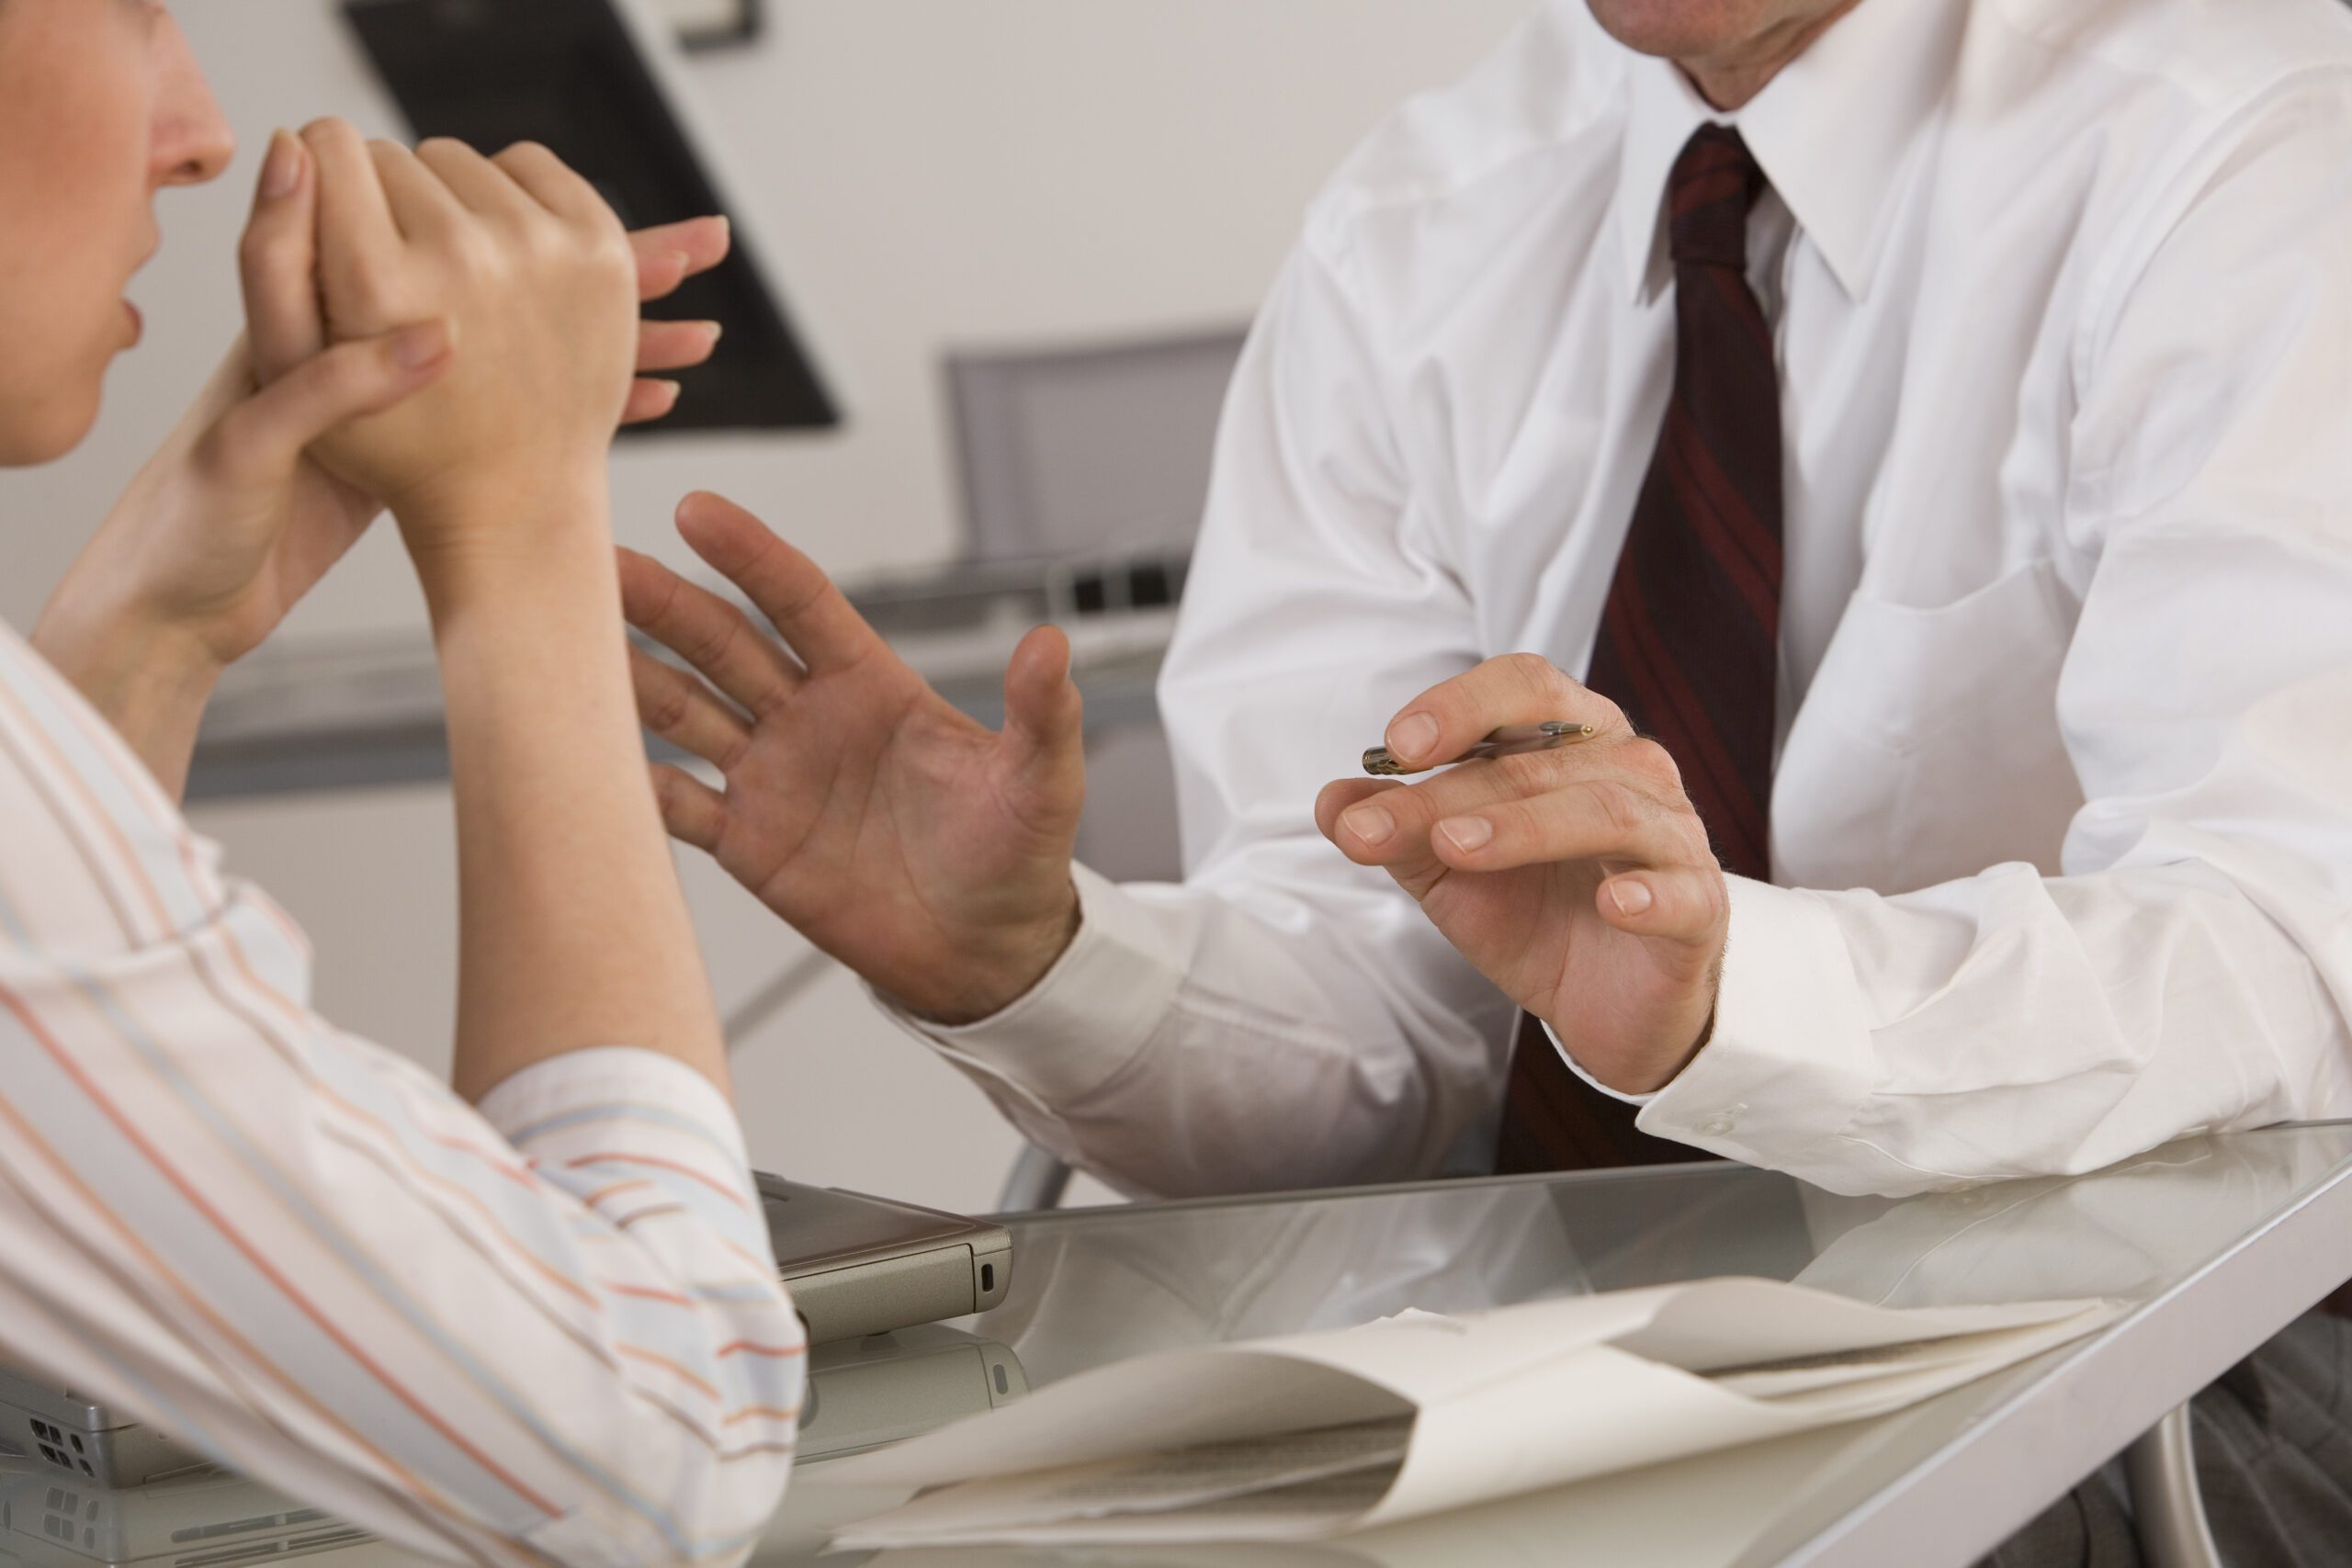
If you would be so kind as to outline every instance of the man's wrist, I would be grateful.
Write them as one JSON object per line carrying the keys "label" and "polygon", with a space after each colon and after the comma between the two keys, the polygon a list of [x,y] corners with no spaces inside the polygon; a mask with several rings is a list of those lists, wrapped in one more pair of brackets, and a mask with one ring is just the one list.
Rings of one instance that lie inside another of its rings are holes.
{"label": "man's wrist", "polygon": [[1641,1089],[1626,1092],[1652,1095],[1663,1091],[1685,1072],[1705,1048],[1713,1032],[1715,1013],[1713,1007],[1694,1043],[1673,1062],[1670,1068],[1654,1082]]}
{"label": "man's wrist", "polygon": [[1662,1092],[1682,1075],[1703,1052],[1714,1035],[1721,1007],[1723,967],[1720,953],[1706,981],[1707,1011],[1694,1032],[1680,1035],[1691,1043],[1669,1056],[1653,1048],[1591,1058],[1564,1043],[1576,1037],[1572,1022],[1567,1030],[1550,1019],[1544,1020],[1545,1027],[1574,1060],[1574,1066],[1598,1087],[1614,1095],[1645,1098]]}
{"label": "man's wrist", "polygon": [[888,991],[890,999],[929,1023],[952,1030],[983,1022],[1002,1013],[1034,992],[1074,945],[1083,922],[1083,908],[1074,885],[1069,886],[1067,907],[1032,926],[999,951],[941,966],[942,982],[912,987],[913,994]]}
{"label": "man's wrist", "polygon": [[[1662,1067],[1654,1060],[1632,1064],[1593,1062],[1582,1053],[1574,1053],[1577,1066],[1600,1086],[1617,1095],[1634,1097],[1652,1096],[1667,1089],[1695,1061],[1707,1042],[1703,1034],[1698,1043]],[[1545,1021],[1556,1038],[1566,1041],[1574,1038]]]}

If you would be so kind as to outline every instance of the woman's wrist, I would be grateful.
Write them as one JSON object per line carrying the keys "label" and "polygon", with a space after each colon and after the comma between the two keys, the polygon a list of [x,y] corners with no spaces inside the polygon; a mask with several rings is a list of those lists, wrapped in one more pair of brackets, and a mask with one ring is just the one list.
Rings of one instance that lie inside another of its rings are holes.
{"label": "woman's wrist", "polygon": [[44,612],[33,633],[32,645],[110,724],[175,797],[183,791],[202,717],[225,667],[200,629],[125,605],[81,604],[62,592]]}
{"label": "woman's wrist", "polygon": [[613,553],[609,489],[601,468],[535,486],[472,487],[446,497],[419,501],[396,508],[396,513],[437,632],[481,604],[511,604],[513,594],[534,585],[608,576]]}

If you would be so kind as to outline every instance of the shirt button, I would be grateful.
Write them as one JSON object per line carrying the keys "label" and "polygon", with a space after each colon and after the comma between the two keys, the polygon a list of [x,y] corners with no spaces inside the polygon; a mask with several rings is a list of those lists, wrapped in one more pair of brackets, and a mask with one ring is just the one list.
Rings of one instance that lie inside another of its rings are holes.
{"label": "shirt button", "polygon": [[1738,1123],[1738,1113],[1746,1111],[1747,1107],[1743,1102],[1710,1117],[1699,1123],[1696,1130],[1702,1135],[1713,1136],[1728,1135],[1736,1130]]}

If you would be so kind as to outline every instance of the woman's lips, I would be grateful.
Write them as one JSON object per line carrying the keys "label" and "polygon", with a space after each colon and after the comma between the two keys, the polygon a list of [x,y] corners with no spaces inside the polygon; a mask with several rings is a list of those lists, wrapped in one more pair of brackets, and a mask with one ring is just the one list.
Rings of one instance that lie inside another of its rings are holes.
{"label": "woman's lips", "polygon": [[126,299],[123,307],[130,328],[131,343],[134,346],[143,338],[143,317],[138,308]]}

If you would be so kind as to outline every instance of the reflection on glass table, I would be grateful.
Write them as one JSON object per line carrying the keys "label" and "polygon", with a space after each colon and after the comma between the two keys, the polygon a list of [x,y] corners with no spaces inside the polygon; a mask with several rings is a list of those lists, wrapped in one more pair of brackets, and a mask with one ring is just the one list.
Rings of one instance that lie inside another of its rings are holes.
{"label": "reflection on glass table", "polygon": [[932,1325],[811,1349],[797,1460],[803,1471],[821,1461],[869,1451],[1018,1400],[1030,1390],[1025,1370],[1010,1348],[951,1328]]}
{"label": "reflection on glass table", "polygon": [[107,1490],[41,1468],[0,1472],[0,1562],[10,1559],[42,1568],[91,1568],[92,1564],[151,1563],[176,1568],[236,1568],[242,1564],[334,1552],[368,1542],[363,1534],[255,1483],[216,1471],[124,1490]]}
{"label": "reflection on glass table", "polygon": [[[754,1559],[758,1568],[1962,1568],[2352,1272],[2352,1123],[2190,1140],[2089,1178],[2007,1183],[1898,1201],[1837,1198],[1772,1173],[1717,1165],[1017,1216],[1014,1286],[1003,1307],[964,1322],[819,1349],[793,1492]],[[1342,1540],[1306,1545],[823,1556],[834,1529],[897,1506],[906,1495],[827,1482],[831,1461],[1005,1405],[1074,1373],[1151,1351],[1357,1325],[1414,1307],[1445,1313],[1730,1273],[1791,1280],[1873,1303],[1922,1307],[2099,1295],[2136,1304],[2099,1335],[1894,1416],[1682,1461]],[[248,1483],[216,1476],[108,1495],[46,1471],[0,1465],[0,1556],[53,1568],[107,1563],[217,1568],[297,1554],[335,1568],[381,1568],[415,1562]]]}
{"label": "reflection on glass table", "polygon": [[[2050,1297],[2111,1296],[2141,1308],[2098,1337],[1889,1417],[1674,1463],[1342,1540],[1303,1546],[883,1554],[873,1562],[1002,1568],[1071,1563],[1236,1568],[1338,1564],[1462,1568],[1550,1565],[1969,1561],[2352,1270],[2352,1224],[2331,1221],[2332,1260],[2269,1237],[2320,1199],[2352,1204],[2352,1126],[2322,1126],[2188,1141],[2087,1178],[2000,1184],[1903,1201],[1837,1198],[1770,1172],[1712,1166],[1030,1216],[1014,1221],[1019,1264],[1007,1304],[963,1326],[1011,1348],[1036,1386],[1151,1350],[1359,1324],[1413,1307],[1453,1314],[1550,1296],[1728,1274],[1763,1275],[1893,1306],[1953,1305]],[[806,1469],[757,1562],[768,1568],[810,1562],[833,1527],[895,1506],[903,1496],[827,1485],[821,1463]],[[2271,1315],[2233,1348],[2204,1334],[2216,1364],[2196,1371],[2177,1342],[2222,1267],[2235,1312]],[[2089,1399],[2104,1418],[2121,1420],[2116,1388],[2160,1387],[2157,1366],[2177,1384],[2106,1439],[2069,1415]],[[1838,1538],[1892,1530],[1901,1554],[1836,1555]],[[2006,1498],[1975,1495],[1986,1467],[2012,1479]]]}
{"label": "reflection on glass table", "polygon": [[[38,1568],[230,1568],[291,1557],[320,1558],[322,1568],[387,1568],[417,1561],[261,1485],[208,1468],[191,1475],[119,1491],[99,1487],[41,1466],[0,1461],[0,1568],[19,1562]],[[824,1461],[866,1451],[1019,1399],[1028,1392],[1026,1373],[1010,1348],[956,1329],[933,1325],[816,1348],[811,1356],[799,1457],[803,1475],[820,1472]]]}

